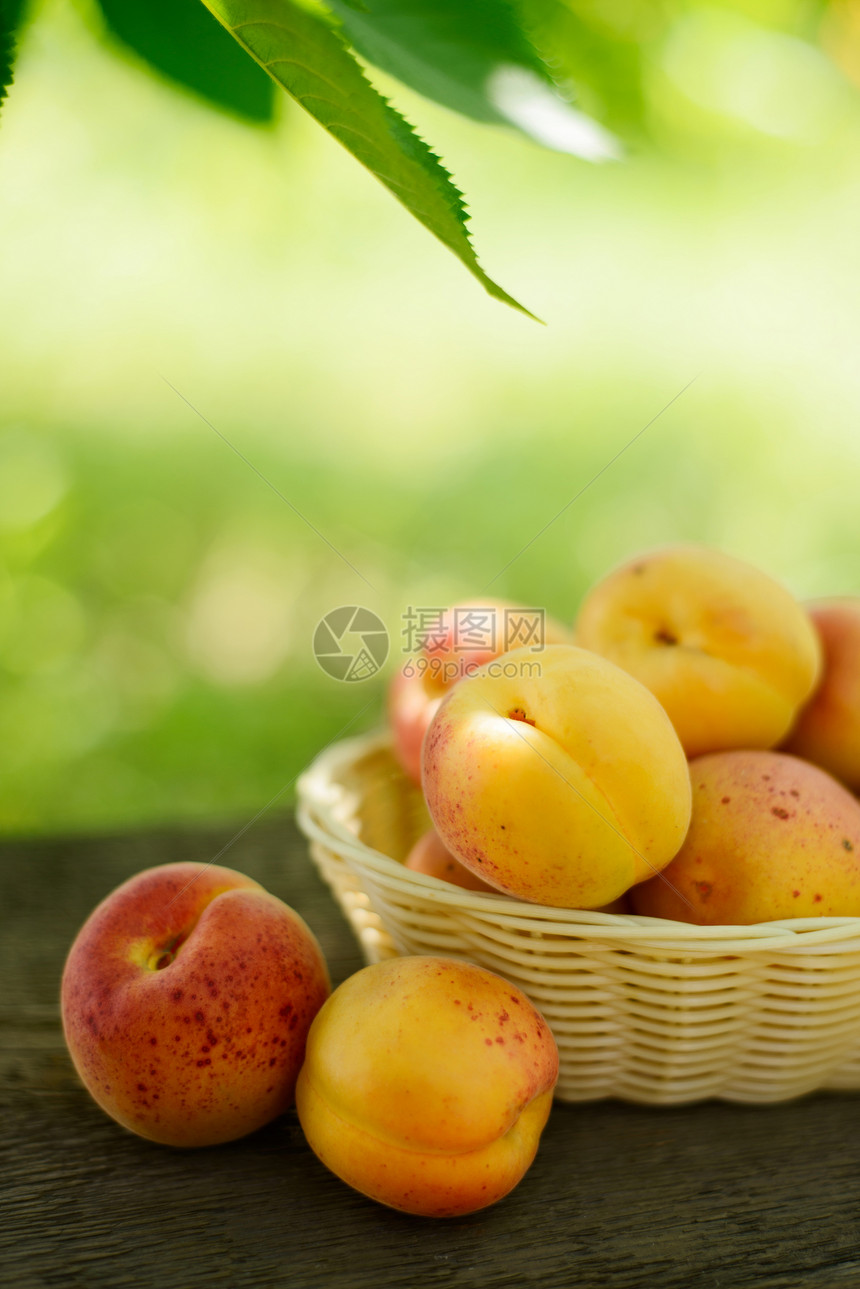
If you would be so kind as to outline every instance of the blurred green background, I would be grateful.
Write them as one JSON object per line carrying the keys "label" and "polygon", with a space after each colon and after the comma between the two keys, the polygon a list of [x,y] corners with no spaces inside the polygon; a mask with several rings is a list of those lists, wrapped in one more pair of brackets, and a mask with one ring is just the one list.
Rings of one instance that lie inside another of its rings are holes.
{"label": "blurred green background", "polygon": [[[271,126],[249,125],[174,87],[110,41],[87,4],[41,3],[23,34],[15,82],[0,118],[0,823],[5,834],[108,829],[157,822],[248,818],[273,798],[288,805],[296,773],[331,739],[379,725],[406,607],[442,605],[486,592],[520,598],[570,622],[584,588],[625,555],[675,539],[710,542],[759,565],[803,596],[860,591],[860,108],[860,18],[853,0],[828,7],[785,0],[706,5],[597,0],[569,5],[572,20],[602,34],[593,68],[614,48],[619,95],[603,103],[600,77],[584,78],[583,101],[625,136],[627,159],[600,167],[540,149],[504,129],[468,122],[378,77],[465,189],[482,265],[549,325],[542,327],[489,299],[451,256],[282,94]],[[393,637],[386,672],[362,683],[338,684],[317,667],[310,644],[319,617],[340,604],[363,604],[381,614]]]}

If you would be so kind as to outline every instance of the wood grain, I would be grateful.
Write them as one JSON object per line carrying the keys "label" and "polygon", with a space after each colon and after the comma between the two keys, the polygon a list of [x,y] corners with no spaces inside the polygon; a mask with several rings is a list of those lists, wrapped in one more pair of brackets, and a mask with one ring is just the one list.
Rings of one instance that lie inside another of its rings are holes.
{"label": "wood grain", "polygon": [[[229,829],[8,844],[0,848],[0,1284],[28,1289],[52,1286],[320,1286],[580,1286],[734,1287],[845,1286],[860,1284],[860,1098],[833,1095],[762,1108],[714,1103],[659,1111],[615,1103],[555,1107],[534,1167],[514,1193],[494,1208],[464,1219],[436,1222],[402,1216],[365,1200],[329,1175],[309,1152],[294,1113],[241,1142],[197,1152],[178,1152],[133,1138],[102,1115],[79,1085],[63,1046],[56,995],[64,957],[83,918],[115,885],[143,867],[176,859],[211,860],[231,837]],[[336,984],[362,964],[350,932],[312,867],[290,818],[250,829],[219,860],[254,876],[298,910],[319,936]]]}

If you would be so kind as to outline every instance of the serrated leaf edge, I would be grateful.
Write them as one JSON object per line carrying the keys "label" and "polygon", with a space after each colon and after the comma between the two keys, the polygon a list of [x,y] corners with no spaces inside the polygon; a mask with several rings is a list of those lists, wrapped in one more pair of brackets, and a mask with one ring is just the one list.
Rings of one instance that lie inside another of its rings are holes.
{"label": "serrated leaf edge", "polygon": [[[330,35],[353,65],[361,81],[380,102],[390,123],[395,125],[394,137],[401,130],[412,144],[417,144],[434,167],[426,173],[433,178],[440,196],[444,194],[462,229],[469,257],[465,258],[443,240],[424,220],[420,221],[429,232],[468,267],[490,296],[497,299],[543,325],[543,321],[506,292],[485,273],[478,260],[467,225],[471,218],[463,195],[454,182],[450,173],[437,155],[411,124],[371,82],[364,69],[339,31],[320,23],[321,27]],[[233,36],[249,56],[270,75],[277,85],[307,111],[301,98],[291,93],[269,69],[277,63],[290,61],[285,58],[264,62],[238,33],[247,26],[267,26],[279,28],[289,34],[289,28],[269,18],[247,19],[234,25],[224,20],[215,7],[217,0],[201,0],[215,19]],[[397,188],[406,191],[403,185],[381,177],[381,172],[369,171],[411,214],[420,213],[420,207],[414,203],[410,204],[398,195]],[[323,125],[329,134],[350,151],[335,131]],[[361,136],[372,151],[373,146],[365,136]],[[309,11],[303,11],[308,18],[312,17]]]}

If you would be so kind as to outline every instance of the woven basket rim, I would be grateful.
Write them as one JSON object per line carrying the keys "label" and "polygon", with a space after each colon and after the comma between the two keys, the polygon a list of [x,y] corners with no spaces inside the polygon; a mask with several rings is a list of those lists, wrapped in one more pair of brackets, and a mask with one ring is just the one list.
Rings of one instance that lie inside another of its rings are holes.
{"label": "woven basket rim", "polygon": [[392,751],[389,733],[375,732],[337,741],[323,749],[297,781],[297,821],[310,840],[335,848],[351,866],[379,874],[408,894],[409,889],[436,903],[471,909],[505,926],[545,934],[610,941],[617,949],[624,940],[640,950],[649,947],[680,954],[743,954],[804,949],[860,950],[860,917],[798,918],[744,925],[702,926],[633,914],[610,914],[568,909],[516,900],[503,894],[468,891],[405,868],[403,864],[362,842],[337,813],[347,802],[348,794],[341,781],[342,773],[373,754]]}

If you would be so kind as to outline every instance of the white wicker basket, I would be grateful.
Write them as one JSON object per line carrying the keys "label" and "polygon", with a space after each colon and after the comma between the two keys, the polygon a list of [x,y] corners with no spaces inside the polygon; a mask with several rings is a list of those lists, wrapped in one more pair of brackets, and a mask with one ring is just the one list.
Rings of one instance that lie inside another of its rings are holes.
{"label": "white wicker basket", "polygon": [[311,842],[311,853],[353,927],[369,963],[397,954],[435,954],[469,959],[515,982],[543,1012],[557,1039],[562,1062],[557,1097],[570,1102],[612,1097],[648,1104],[674,1104],[713,1097],[746,1102],[777,1102],[818,1089],[860,1089],[860,918],[796,919],[750,926],[701,928],[659,919],[557,909],[464,890],[406,869],[401,861],[429,822],[421,795],[399,770],[385,735],[343,741],[323,752],[299,780],[299,824]]}

